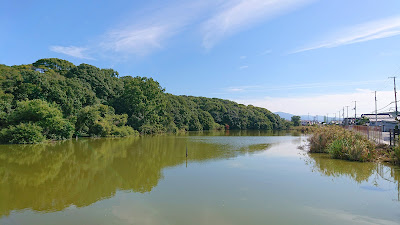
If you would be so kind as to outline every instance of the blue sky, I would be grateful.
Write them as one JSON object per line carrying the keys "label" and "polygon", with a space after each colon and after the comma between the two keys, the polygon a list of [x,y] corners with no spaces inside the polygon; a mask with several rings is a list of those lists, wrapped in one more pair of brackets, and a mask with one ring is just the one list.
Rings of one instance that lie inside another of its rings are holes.
{"label": "blue sky", "polygon": [[319,0],[241,0],[143,1],[14,1],[3,2],[0,11],[0,24],[2,31],[0,38],[0,63],[10,65],[31,63],[41,58],[55,57],[65,59],[75,64],[86,63],[103,68],[112,68],[125,75],[154,77],[171,94],[225,98],[246,104],[251,104],[267,108],[274,112],[281,111],[295,114],[332,115],[345,106],[353,106],[357,100],[358,113],[369,113],[374,111],[374,91],[378,91],[377,97],[379,109],[389,104],[383,111],[393,108],[393,81],[387,77],[400,75],[400,0],[337,0],[333,1]]}

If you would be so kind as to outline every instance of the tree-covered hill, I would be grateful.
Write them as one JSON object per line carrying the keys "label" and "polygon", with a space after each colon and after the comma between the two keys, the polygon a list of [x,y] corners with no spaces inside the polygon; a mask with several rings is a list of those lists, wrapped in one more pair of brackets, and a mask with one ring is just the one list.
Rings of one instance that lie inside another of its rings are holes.
{"label": "tree-covered hill", "polygon": [[143,77],[119,76],[118,72],[111,69],[100,69],[94,66],[86,64],[75,65],[65,60],[53,58],[39,60],[31,64],[14,66],[0,65],[0,143],[38,143],[46,140],[55,140],[68,139],[74,136],[122,136],[135,135],[139,132],[144,134],[166,132],[209,130],[216,129],[286,129],[291,124],[265,108],[247,106],[223,99],[187,96],[177,96],[166,93],[159,83],[151,78]]}

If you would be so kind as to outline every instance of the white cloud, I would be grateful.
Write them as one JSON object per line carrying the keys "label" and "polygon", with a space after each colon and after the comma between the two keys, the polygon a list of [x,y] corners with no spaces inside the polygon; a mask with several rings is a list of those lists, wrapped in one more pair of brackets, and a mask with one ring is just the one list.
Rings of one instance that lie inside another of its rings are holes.
{"label": "white cloud", "polygon": [[266,20],[284,13],[288,11],[296,9],[310,2],[310,0],[239,0],[235,1],[231,1],[223,6],[223,9],[203,24],[203,46],[207,48],[211,48],[218,42],[224,38],[240,31],[247,27]]}
{"label": "white cloud", "polygon": [[202,16],[216,4],[211,1],[177,1],[170,3],[164,7],[158,7],[154,10],[150,10],[147,15],[131,19],[136,22],[128,22],[124,25],[114,28],[103,35],[100,45],[104,50],[116,53],[124,53],[140,55],[145,55],[150,53],[155,50],[162,48],[166,45],[167,40],[187,29],[188,26],[192,24]]}
{"label": "white cloud", "polygon": [[59,53],[68,55],[74,57],[82,59],[93,59],[93,58],[85,54],[85,51],[89,50],[86,48],[74,46],[67,46],[69,47],[63,46],[50,46],[50,48],[49,48],[51,51]]}
{"label": "white cloud", "polygon": [[229,87],[224,89],[224,91],[231,92],[245,92],[250,90],[257,89],[261,88],[261,86],[239,86],[235,87]]}
{"label": "white cloud", "polygon": [[392,17],[374,21],[353,26],[340,30],[332,34],[325,38],[323,38],[324,40],[311,45],[307,47],[302,48],[291,53],[297,53],[316,49],[323,48],[331,48],[346,45],[363,42],[384,38],[400,35],[400,16],[395,16],[397,17]]}
{"label": "white cloud", "polygon": [[250,66],[245,65],[244,66],[240,66],[239,69],[243,70],[241,69],[246,69]]}
{"label": "white cloud", "polygon": [[135,28],[131,29],[127,28],[122,30],[116,30],[108,33],[106,39],[101,44],[106,50],[110,50],[116,52],[136,53],[141,55],[146,54],[151,51],[157,48],[161,48],[161,42],[167,38],[173,35],[174,31],[169,26],[164,24],[165,25],[158,25],[150,27],[142,28]]}
{"label": "white cloud", "polygon": [[[307,115],[308,112],[312,115],[324,115],[336,113],[345,106],[349,106],[349,115],[354,115],[354,101],[357,101],[357,115],[374,112],[375,108],[374,94],[372,90],[364,89],[357,89],[356,91],[351,93],[333,94],[293,97],[268,97],[256,99],[252,98],[242,99],[232,99],[235,101],[244,104],[249,104],[269,109],[271,111],[276,112],[280,111],[300,115]],[[394,96],[393,91],[383,91],[377,92],[378,108],[382,112],[392,109],[393,110],[394,104],[389,103],[394,102]],[[390,104],[389,106],[383,109],[381,109],[389,104]]]}
{"label": "white cloud", "polygon": [[246,56],[242,55],[244,56],[240,56],[240,59],[246,59],[248,57]]}
{"label": "white cloud", "polygon": [[351,86],[358,87],[361,85],[370,85],[383,84],[389,80],[384,79],[382,80],[375,80],[353,81],[342,81],[334,82],[312,83],[291,84],[285,85],[275,85],[271,86],[265,85],[251,85],[231,87],[223,89],[229,92],[229,91],[233,89],[239,89],[243,91],[249,92],[266,93],[270,93],[274,91],[291,90],[307,89],[324,88],[348,87]]}

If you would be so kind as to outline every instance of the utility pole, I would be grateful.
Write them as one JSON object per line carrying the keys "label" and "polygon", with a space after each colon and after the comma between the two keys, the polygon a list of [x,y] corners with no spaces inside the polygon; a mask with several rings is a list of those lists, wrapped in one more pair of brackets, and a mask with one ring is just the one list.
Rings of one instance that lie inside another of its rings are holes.
{"label": "utility pole", "polygon": [[396,114],[396,120],[398,115],[397,104],[397,96],[396,87],[395,78],[397,77],[390,77],[388,78],[393,78],[394,82],[394,88],[395,102],[395,114],[396,112],[395,116]]}
{"label": "utility pole", "polygon": [[375,126],[377,126],[377,104],[376,91],[375,92]]}
{"label": "utility pole", "polygon": [[356,124],[356,101],[354,101],[355,105],[354,109],[355,111],[355,118],[354,116],[355,120],[354,119],[355,122],[355,126]]}
{"label": "utility pole", "polygon": [[343,115],[342,113],[343,119],[343,125],[345,125],[344,122],[345,122],[344,117],[344,106],[343,108]]}
{"label": "utility pole", "polygon": [[327,113],[327,122],[326,122],[328,125],[329,121],[329,113]]}

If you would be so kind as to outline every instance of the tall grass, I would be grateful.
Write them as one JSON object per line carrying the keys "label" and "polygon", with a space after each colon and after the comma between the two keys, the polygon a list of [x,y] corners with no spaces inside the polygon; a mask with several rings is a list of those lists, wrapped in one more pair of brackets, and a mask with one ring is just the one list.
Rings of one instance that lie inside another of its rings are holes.
{"label": "tall grass", "polygon": [[375,148],[374,144],[361,134],[351,131],[345,129],[337,126],[328,126],[314,130],[314,131],[309,138],[310,153],[328,153],[332,158],[349,160],[354,161],[371,161],[375,159]]}

